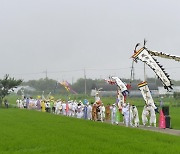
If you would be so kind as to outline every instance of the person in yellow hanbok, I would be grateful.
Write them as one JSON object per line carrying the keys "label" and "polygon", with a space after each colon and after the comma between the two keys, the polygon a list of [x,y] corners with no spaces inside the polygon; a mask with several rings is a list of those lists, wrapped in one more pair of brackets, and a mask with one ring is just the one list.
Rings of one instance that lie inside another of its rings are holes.
{"label": "person in yellow hanbok", "polygon": [[45,107],[45,102],[43,101],[41,101],[41,108],[42,112],[46,112]]}

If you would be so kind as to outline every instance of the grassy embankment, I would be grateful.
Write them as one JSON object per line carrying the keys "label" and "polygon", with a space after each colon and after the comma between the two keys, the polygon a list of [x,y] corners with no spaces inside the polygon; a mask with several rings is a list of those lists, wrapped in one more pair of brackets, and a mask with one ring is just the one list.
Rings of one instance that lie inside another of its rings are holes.
{"label": "grassy embankment", "polygon": [[11,109],[0,109],[0,130],[1,134],[0,141],[0,152],[3,153],[47,153],[79,153],[77,154],[86,153],[109,153],[124,153],[126,154],[131,153],[135,154],[146,153],[164,153],[162,154],[171,153],[180,153],[179,144],[180,144],[180,140],[179,136],[168,135],[154,132],[146,131],[138,129],[132,128],[128,128],[120,126],[112,125],[104,123],[96,122],[73,118],[66,117],[30,110],[10,108]]}
{"label": "grassy embankment", "polygon": [[[171,120],[171,127],[174,129],[180,129],[180,101],[179,99],[167,98],[163,98],[164,105],[168,105],[170,107],[169,109]],[[134,104],[138,107],[140,122],[141,125],[141,115],[144,104],[144,102],[143,98],[129,98],[128,97],[127,102],[131,102],[129,103]],[[101,97],[102,101],[105,105],[109,103],[112,104],[116,101],[116,98],[114,97]],[[17,97],[16,95],[11,95],[7,97],[11,105],[15,105],[15,104]],[[82,96],[76,96],[75,98],[71,97],[71,99],[81,100],[84,101],[82,100],[87,97]],[[90,101],[88,102],[93,102],[94,100],[94,98],[92,97],[88,97],[86,98]],[[159,100],[160,99],[156,98],[154,100],[159,107]],[[158,127],[159,118],[159,114],[157,114],[157,125]],[[59,96],[55,96],[56,99],[62,98]],[[122,121],[122,116],[119,118],[121,118],[120,121]],[[65,97],[64,98],[65,100]]]}

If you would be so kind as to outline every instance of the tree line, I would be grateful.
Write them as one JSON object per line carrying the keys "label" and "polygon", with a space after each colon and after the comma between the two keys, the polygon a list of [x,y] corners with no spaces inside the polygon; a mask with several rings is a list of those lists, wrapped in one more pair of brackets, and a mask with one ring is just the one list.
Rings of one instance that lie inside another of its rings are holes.
{"label": "tree line", "polygon": [[[116,90],[116,86],[114,85],[110,85],[105,82],[105,80],[101,79],[89,79],[79,78],[75,83],[71,84],[70,85],[70,86],[73,90],[79,94],[84,94],[85,92],[89,95],[92,89],[97,89],[102,88],[102,90],[108,91],[112,91]],[[40,94],[43,90],[46,94],[50,92],[54,94],[65,94],[69,93],[60,83],[55,80],[47,78],[42,78],[38,80],[30,80],[26,82],[22,82],[21,86],[22,85],[25,86],[29,86],[35,88],[36,90],[36,91],[32,93],[38,93]],[[121,80],[128,84],[131,84],[133,90],[137,90],[138,89],[137,84],[138,84],[143,81],[139,79],[137,79],[132,81],[129,79],[123,79]],[[153,85],[157,87],[162,85],[161,81],[159,79],[151,78],[147,78],[147,82],[151,85]],[[174,85],[180,85],[180,81],[173,81]],[[33,92],[28,92],[31,93]]]}
{"label": "tree line", "polygon": [[[3,98],[12,92],[16,88],[19,86],[25,87],[26,85],[35,89],[34,91],[26,89],[24,89],[25,94],[28,94],[32,96],[35,95],[41,95],[44,90],[44,94],[47,94],[51,92],[51,93],[55,95],[57,94],[66,95],[70,93],[65,89],[65,87],[55,80],[47,78],[42,78],[38,80],[32,80],[26,81],[26,82],[21,79],[16,79],[7,75],[5,75],[3,79],[0,79],[0,105],[1,105]],[[79,94],[85,94],[85,90],[87,95],[89,95],[92,89],[98,89],[100,88],[105,91],[114,91],[117,89],[116,85],[110,85],[105,82],[105,80],[101,79],[88,79],[80,78],[73,84],[69,84],[70,88],[74,91]],[[141,79],[136,80],[138,79],[132,81],[128,79],[122,79],[122,81],[127,82],[125,83],[130,84],[133,90],[137,90],[138,89],[137,84],[143,81],[139,80]],[[147,78],[147,81],[149,85],[153,85],[157,87],[162,85],[161,81],[159,79],[151,78]],[[180,81],[174,81],[173,79],[172,83],[177,86],[180,86]],[[180,97],[180,93],[175,93],[174,95],[178,98]],[[21,95],[21,90],[19,90],[17,94]]]}

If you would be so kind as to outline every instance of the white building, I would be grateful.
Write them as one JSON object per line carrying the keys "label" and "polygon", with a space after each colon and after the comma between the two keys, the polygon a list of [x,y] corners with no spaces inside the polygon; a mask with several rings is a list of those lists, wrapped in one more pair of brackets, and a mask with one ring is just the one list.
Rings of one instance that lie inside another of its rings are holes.
{"label": "white building", "polygon": [[163,88],[165,87],[158,87],[159,95],[173,95],[174,92],[180,92],[180,86],[173,86],[173,89],[169,92],[165,89]]}

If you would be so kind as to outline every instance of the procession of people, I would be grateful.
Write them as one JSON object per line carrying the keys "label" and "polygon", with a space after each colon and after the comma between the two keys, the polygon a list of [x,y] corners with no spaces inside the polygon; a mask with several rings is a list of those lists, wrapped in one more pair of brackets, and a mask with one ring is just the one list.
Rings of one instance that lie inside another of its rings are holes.
{"label": "procession of people", "polygon": [[[66,101],[61,99],[55,100],[54,97],[47,99],[41,98],[43,97],[38,97],[35,99],[31,97],[29,98],[24,97],[20,99],[18,98],[16,101],[16,105],[18,108],[25,109],[33,109],[44,112],[51,113],[58,115],[73,117],[81,119],[91,120],[95,121],[108,122],[118,125],[120,123],[118,122],[123,122],[126,127],[130,126],[133,127],[138,127],[139,125],[139,117],[138,110],[136,106],[129,103],[121,102],[119,100],[115,102],[116,103],[109,105],[111,104],[104,105],[97,93],[95,97],[95,101],[90,103],[86,98],[82,101],[70,100]],[[150,125],[154,124],[155,127],[156,125],[156,116],[154,113],[152,116],[148,109],[151,107],[145,106],[143,111],[142,114],[142,121],[144,126],[146,126],[148,121],[147,116],[151,115],[150,116]]]}

